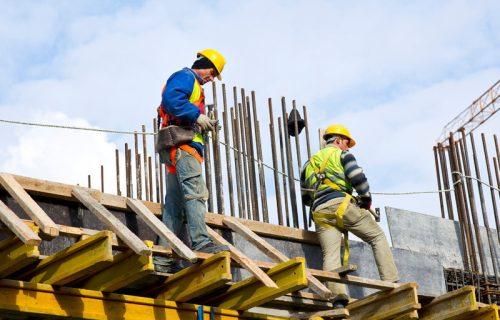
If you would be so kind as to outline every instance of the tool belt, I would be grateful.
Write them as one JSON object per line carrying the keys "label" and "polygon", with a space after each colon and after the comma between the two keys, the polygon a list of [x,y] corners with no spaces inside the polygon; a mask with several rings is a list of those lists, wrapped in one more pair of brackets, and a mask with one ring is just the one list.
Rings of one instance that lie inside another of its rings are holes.
{"label": "tool belt", "polygon": [[[343,233],[344,245],[344,250],[343,267],[348,265],[349,252],[348,241],[348,231],[344,227],[343,218],[345,211],[350,203],[353,199],[352,195],[346,194],[345,198],[334,213],[326,213],[312,212],[313,219],[316,224],[322,227],[327,228],[336,228]],[[324,221],[330,221],[332,218],[336,218],[336,224],[334,225]]]}
{"label": "tool belt", "polygon": [[159,130],[157,135],[156,140],[157,151],[160,153],[165,150],[185,144],[186,144],[192,141],[195,135],[195,129],[191,126],[182,126],[170,125]]}

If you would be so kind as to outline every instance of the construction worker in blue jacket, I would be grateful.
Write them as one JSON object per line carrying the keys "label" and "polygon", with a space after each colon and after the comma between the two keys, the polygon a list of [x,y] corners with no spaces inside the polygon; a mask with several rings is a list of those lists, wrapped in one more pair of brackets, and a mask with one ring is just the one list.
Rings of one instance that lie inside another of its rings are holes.
{"label": "construction worker in blue jacket", "polygon": [[[217,50],[207,49],[199,52],[191,68],[185,68],[172,74],[168,79],[163,89],[161,104],[158,110],[162,128],[172,125],[190,127],[195,131],[193,140],[171,148],[161,155],[167,167],[166,188],[166,193],[162,220],[171,231],[178,236],[181,236],[183,223],[186,222],[192,250],[210,253],[215,253],[229,249],[227,246],[214,245],[212,238],[208,234],[205,222],[206,204],[208,197],[208,191],[202,176],[203,146],[203,132],[213,130],[217,124],[216,120],[210,119],[205,113],[205,99],[203,85],[212,81],[216,78],[221,80],[221,74],[226,62],[225,58]],[[172,259],[155,258],[156,270],[168,272],[176,271],[178,267]],[[160,239],[158,245],[167,245],[166,240]]]}
{"label": "construction worker in blue jacket", "polygon": [[[341,251],[342,234],[344,234],[344,245],[347,249],[347,232],[350,231],[372,247],[377,267],[382,280],[393,282],[399,281],[398,272],[387,240],[383,231],[373,218],[369,210],[372,200],[367,179],[361,167],[359,167],[354,156],[349,151],[356,143],[347,128],[339,124],[328,126],[323,136],[326,146],[314,155],[305,163],[301,173],[302,198],[304,203],[310,207],[323,254],[323,270],[332,271],[341,267]],[[330,282],[327,287],[334,293],[332,299],[335,308],[343,308],[349,303],[345,284]],[[358,195],[356,202],[352,195],[354,189]],[[344,255],[344,264],[347,264],[348,250]]]}

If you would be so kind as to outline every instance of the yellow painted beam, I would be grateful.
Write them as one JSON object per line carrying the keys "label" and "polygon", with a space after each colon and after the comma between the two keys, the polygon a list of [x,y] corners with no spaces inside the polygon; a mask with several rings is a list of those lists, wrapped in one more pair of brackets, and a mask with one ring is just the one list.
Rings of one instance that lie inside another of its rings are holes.
{"label": "yellow painted beam", "polygon": [[39,254],[38,246],[28,245],[24,244],[20,239],[15,236],[13,236],[1,241],[0,242],[0,278],[4,278],[17,271],[37,261],[39,258],[40,252]]}
{"label": "yellow painted beam", "polygon": [[[146,276],[154,271],[154,266],[152,258],[152,255],[147,256],[135,254],[132,250],[127,250],[127,251],[119,253],[113,257],[113,262],[98,273],[85,280],[85,281],[81,288],[106,292],[112,292],[124,287]],[[146,245],[151,248],[153,245],[153,241],[145,241]]]}
{"label": "yellow painted beam", "polygon": [[[198,320],[197,314],[198,306],[193,304],[181,303],[156,299],[109,293],[104,293],[90,290],[70,288],[55,288],[49,285],[10,280],[0,280],[0,318],[7,315],[11,316],[40,317],[45,318],[60,317],[93,319],[156,320],[160,319],[177,320]],[[215,318],[219,320],[247,320],[251,319],[266,320],[283,320],[287,318],[249,313],[241,313],[237,311],[218,308],[214,308]],[[203,307],[204,319],[210,319],[210,307]]]}
{"label": "yellow painted beam", "polygon": [[494,305],[489,305],[485,307],[481,307],[478,312],[469,318],[469,320],[499,320],[499,315],[498,306],[493,304]]}
{"label": "yellow painted beam", "polygon": [[275,298],[300,289],[307,287],[308,283],[305,267],[305,259],[301,257],[297,257],[280,264],[269,270],[267,273],[270,277],[278,286],[278,288],[271,288],[267,287],[254,277],[246,279],[233,285],[222,295],[212,300],[220,307],[241,310],[246,310],[272,300]]}
{"label": "yellow painted beam", "polygon": [[172,300],[180,302],[184,302],[199,296],[205,295],[233,280],[230,269],[230,252],[221,252],[201,262],[195,264],[169,277],[162,286],[158,289],[160,293],[158,296],[159,299]]}
{"label": "yellow painted beam", "polygon": [[437,297],[428,304],[422,307],[422,308],[419,312],[419,319],[430,320],[438,320],[461,319],[469,319],[468,317],[476,313],[479,309],[476,299],[474,286],[467,286]]}
{"label": "yellow painted beam", "polygon": [[418,302],[417,290],[418,285],[415,283],[408,283],[394,289],[378,292],[356,301],[348,305],[347,308],[350,314],[350,319],[363,320],[384,320],[393,319],[411,312],[420,309],[420,305]]}
{"label": "yellow painted beam", "polygon": [[76,243],[69,247],[57,253],[46,258],[37,265],[38,266],[20,278],[31,277],[30,282],[51,284],[64,285],[83,278],[102,268],[104,264],[108,264],[113,261],[112,248],[112,232],[108,231],[102,231],[96,234]]}

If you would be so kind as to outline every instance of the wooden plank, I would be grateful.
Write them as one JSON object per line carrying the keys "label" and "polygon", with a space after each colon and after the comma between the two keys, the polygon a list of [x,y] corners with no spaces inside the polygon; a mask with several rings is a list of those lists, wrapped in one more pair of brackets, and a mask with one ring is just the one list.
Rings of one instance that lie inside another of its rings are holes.
{"label": "wooden plank", "polygon": [[27,245],[38,246],[42,241],[40,237],[35,233],[9,208],[0,199],[0,219],[20,240]]}
{"label": "wooden plank", "polygon": [[127,198],[127,204],[155,233],[163,239],[167,241],[170,245],[175,253],[181,257],[193,263],[197,262],[197,257],[189,247],[188,247],[160,220],[144,205],[142,201],[135,199]]}
{"label": "wooden plank", "polygon": [[17,202],[21,207],[36,223],[39,226],[41,231],[50,237],[55,237],[59,235],[59,231],[57,225],[52,220],[34,200],[30,196],[16,180],[12,175],[5,173],[0,173],[0,183]]}
{"label": "wooden plank", "polygon": [[131,231],[117,218],[101,204],[95,200],[89,192],[82,188],[74,187],[71,193],[78,199],[108,227],[113,231],[135,252],[140,255],[150,255],[152,251],[144,243],[141,239]]}
{"label": "wooden plank", "polygon": [[237,262],[244,268],[251,273],[260,281],[266,286],[272,288],[278,288],[277,284],[261,269],[259,267],[254,261],[249,258],[238,249],[226,240],[211,228],[207,226],[208,234],[213,238],[216,243],[223,245],[227,245],[231,254],[231,258]]}
{"label": "wooden plank", "polygon": [[[80,286],[81,288],[106,292],[113,292],[126,286],[154,272],[154,266],[152,256],[137,255],[131,250],[127,250],[127,251],[119,253],[113,257],[113,262],[105,267],[105,268],[89,278]],[[148,247],[152,247],[153,242],[149,241],[144,241]]]}
{"label": "wooden plank", "polygon": [[231,286],[226,292],[221,295],[208,300],[209,304],[216,303],[219,307],[240,310],[245,310],[265,303],[271,301],[275,298],[306,287],[308,281],[306,277],[305,266],[305,258],[298,257],[278,265],[267,272],[271,279],[279,285],[278,289],[266,287],[254,277],[246,279]]}
{"label": "wooden plank", "polygon": [[24,244],[18,237],[12,236],[4,240],[0,241],[0,278],[4,278],[21,269],[37,261],[38,261],[40,253],[37,246],[29,245]]}
{"label": "wooden plank", "polygon": [[329,319],[344,319],[348,317],[349,317],[349,311],[346,309],[333,309],[331,310],[319,311],[315,312],[303,313],[295,313],[291,314],[291,318],[304,319],[310,319],[322,317],[326,317]]}
{"label": "wooden plank", "polygon": [[467,319],[479,310],[476,300],[475,291],[475,286],[467,286],[437,297],[428,304],[422,307],[422,308],[419,312],[419,319],[431,320]]}
{"label": "wooden plank", "polygon": [[197,297],[206,295],[219,288],[232,280],[230,265],[230,254],[227,252],[220,252],[203,261],[176,273],[168,278],[162,286],[158,289],[161,293],[157,297],[158,299],[171,300],[181,302],[185,302]]}
{"label": "wooden plank", "polygon": [[[144,297],[140,297],[110,293],[106,294],[96,291],[72,288],[55,288],[49,285],[24,282],[4,279],[0,281],[0,315],[31,317],[42,318],[101,319],[131,319],[152,320],[164,319],[173,320],[198,320],[198,305],[185,303],[180,303]],[[248,320],[252,319],[263,320],[284,320],[288,318],[250,313],[241,313],[237,311],[219,308],[213,308],[216,320]],[[203,319],[210,319],[211,307],[203,307]]]}
{"label": "wooden plank", "polygon": [[408,283],[394,289],[378,292],[349,304],[347,307],[350,313],[350,319],[361,320],[385,320],[392,319],[411,312],[420,309],[420,305],[418,302],[417,290],[418,285],[415,283]]}
{"label": "wooden plank", "polygon": [[[318,245],[319,243],[316,233],[314,232],[255,221],[241,219],[241,222],[256,233],[263,236]],[[76,201],[72,194],[73,185],[59,183],[16,175],[14,175],[17,182],[29,193],[35,195],[39,195],[55,199],[70,201]],[[126,203],[126,197],[103,193],[98,190],[92,189],[88,189],[94,198],[103,205],[110,208],[125,211],[130,211]],[[219,228],[224,227],[223,222],[223,216],[219,214],[208,212],[205,218],[207,224]],[[161,216],[161,206],[159,203],[143,201],[144,205],[157,216]]]}
{"label": "wooden plank", "polygon": [[[240,223],[237,219],[230,217],[224,217],[224,223],[234,231],[244,237],[248,241],[254,245],[270,258],[276,261],[283,262],[287,261],[289,259],[285,255],[271,245],[266,241],[260,237],[247,227]],[[332,294],[330,290],[317,279],[312,276],[310,272],[307,271],[307,278],[309,283],[309,287],[314,291],[319,294],[326,299],[330,298]]]}
{"label": "wooden plank", "polygon": [[31,277],[30,282],[63,285],[79,280],[91,274],[96,270],[101,269],[103,264],[111,263],[113,259],[111,243],[112,235],[111,231],[101,231],[101,232],[84,240],[80,241],[61,251],[42,260],[36,267],[19,278]]}

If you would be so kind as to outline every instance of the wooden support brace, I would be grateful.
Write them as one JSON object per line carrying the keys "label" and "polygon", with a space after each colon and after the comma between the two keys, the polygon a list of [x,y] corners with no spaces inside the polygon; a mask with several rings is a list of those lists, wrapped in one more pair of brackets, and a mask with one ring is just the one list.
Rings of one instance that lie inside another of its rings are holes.
{"label": "wooden support brace", "polygon": [[227,252],[220,252],[203,261],[176,273],[168,278],[162,286],[155,291],[159,290],[158,299],[171,300],[181,302],[185,302],[197,297],[206,295],[226,284],[232,280],[230,265],[230,254]]}
{"label": "wooden support brace", "polygon": [[52,220],[34,200],[30,196],[16,180],[12,175],[5,173],[0,173],[0,183],[18,203],[21,207],[36,223],[40,228],[41,231],[50,237],[55,237],[59,235],[59,230],[57,225]]}
{"label": "wooden support brace", "polygon": [[[4,279],[0,281],[0,316],[6,315],[10,319],[17,317],[28,318],[32,317],[37,318],[105,319],[156,320],[160,319],[177,320],[198,320],[198,306],[193,304],[181,303],[150,298],[110,293],[106,294],[96,291],[72,288],[55,288],[49,285],[24,282]],[[217,308],[203,307],[203,319],[210,319],[212,309],[217,320],[284,320],[289,318],[262,315],[251,313],[241,313],[235,310]]]}
{"label": "wooden support brace", "polygon": [[152,251],[144,243],[141,239],[131,231],[125,225],[94,198],[92,196],[89,192],[82,188],[76,187],[72,189],[72,194],[78,199],[108,227],[117,234],[117,236],[123,240],[133,251],[140,255],[150,255]]}
{"label": "wooden support brace", "polygon": [[300,289],[307,287],[307,281],[305,269],[305,258],[298,257],[278,265],[267,272],[267,273],[279,287],[278,289],[270,288],[265,286],[254,277],[246,279],[231,286],[226,292],[219,296],[209,300],[209,303],[214,303],[223,308],[242,310],[246,310],[273,300],[275,298]]}
{"label": "wooden support brace", "polygon": [[[272,259],[276,261],[283,262],[290,260],[285,255],[275,248],[262,238],[260,237],[247,227],[240,223],[236,218],[230,217],[224,217],[223,223],[243,237],[258,248],[265,254]],[[317,279],[307,270],[307,277],[310,288],[317,293],[326,299],[330,298],[332,294],[330,290]]]}
{"label": "wooden support brace", "polygon": [[[113,257],[113,261],[110,265],[106,265],[105,268],[89,278],[81,285],[81,288],[106,292],[112,292],[122,288],[150,274],[154,271],[154,266],[152,256],[137,255],[131,250],[127,250],[127,251],[119,253]],[[148,247],[153,247],[153,242],[149,241],[144,241]]]}
{"label": "wooden support brace", "polygon": [[135,199],[127,198],[127,204],[156,234],[169,243],[175,253],[181,257],[193,263],[197,262],[197,257],[190,248],[189,248],[160,220],[139,200]]}
{"label": "wooden support brace", "polygon": [[291,318],[302,319],[313,319],[315,318],[320,319],[324,317],[330,319],[344,319],[348,317],[349,317],[349,311],[346,309],[334,309],[330,310],[320,311],[315,312],[303,313],[295,313],[291,315]]}
{"label": "wooden support brace", "polygon": [[348,305],[347,308],[351,314],[349,319],[362,320],[385,320],[392,319],[419,309],[421,307],[418,301],[417,289],[418,285],[415,283],[407,283],[397,288],[390,290],[378,292],[356,301]]}
{"label": "wooden support brace", "polygon": [[63,285],[79,280],[102,268],[103,264],[111,263],[113,259],[112,252],[112,233],[109,231],[102,231],[97,234],[78,242],[67,248],[42,260],[34,269],[29,271],[20,277],[22,278],[29,277],[31,278],[30,282]]}
{"label": "wooden support brace", "polygon": [[38,235],[34,232],[9,208],[0,200],[0,220],[21,240],[24,244],[32,246],[38,246],[42,241]]}
{"label": "wooden support brace", "polygon": [[428,304],[422,307],[422,308],[419,312],[419,319],[429,320],[462,319],[468,319],[480,309],[476,301],[475,290],[475,286],[467,286],[437,297]]}
{"label": "wooden support brace", "polygon": [[266,286],[272,288],[278,288],[277,284],[252,260],[226,240],[211,228],[207,226],[208,234],[213,238],[216,243],[223,245],[227,245],[230,250],[231,258],[234,260],[251,273],[260,281]]}
{"label": "wooden support brace", "polygon": [[37,246],[29,245],[24,244],[19,238],[13,236],[4,240],[0,241],[0,278],[4,278],[21,269],[37,261],[38,261],[40,253]]}

